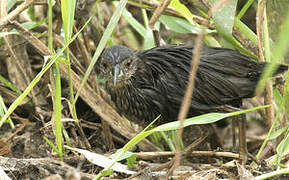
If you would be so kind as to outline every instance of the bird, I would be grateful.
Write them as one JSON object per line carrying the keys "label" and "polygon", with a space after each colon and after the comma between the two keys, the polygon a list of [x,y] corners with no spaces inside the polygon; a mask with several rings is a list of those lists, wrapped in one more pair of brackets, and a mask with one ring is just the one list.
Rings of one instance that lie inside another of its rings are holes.
{"label": "bird", "polygon": [[[157,116],[161,115],[161,122],[168,122],[177,120],[178,114],[186,89],[188,83],[194,46],[193,45],[179,44],[177,45],[167,45],[144,50],[137,51],[121,45],[114,45],[105,49],[96,64],[95,69],[96,73],[99,78],[104,80],[104,88],[114,103],[117,111],[128,119],[137,123],[146,125],[153,121]],[[195,77],[195,84],[188,113],[189,117],[211,112],[228,112],[228,107],[239,108],[242,104],[243,99],[253,97],[258,82],[267,64],[264,62],[257,62],[255,57],[244,55],[235,50],[224,48],[204,46],[201,52],[199,64]],[[281,73],[287,70],[289,66],[280,64],[273,75]]]}

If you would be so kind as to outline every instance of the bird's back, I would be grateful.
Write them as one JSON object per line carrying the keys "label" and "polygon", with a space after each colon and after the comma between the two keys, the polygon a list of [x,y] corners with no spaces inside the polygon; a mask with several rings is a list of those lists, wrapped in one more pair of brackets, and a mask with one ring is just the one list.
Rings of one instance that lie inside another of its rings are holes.
{"label": "bird's back", "polygon": [[[266,64],[255,61],[255,59],[244,55],[236,51],[223,48],[215,48],[205,47],[202,51],[198,70],[195,79],[195,86],[191,103],[190,114],[200,114],[205,112],[209,112],[222,106],[227,105],[238,107],[241,103],[243,98],[248,98],[253,96],[258,81]],[[161,103],[164,107],[160,108],[167,112],[159,112],[162,114],[167,114],[170,120],[175,119],[183,98],[189,77],[190,66],[192,55],[193,46],[183,45],[170,45],[162,47],[157,47],[149,50],[141,51],[136,55],[144,62],[146,71],[140,70],[142,73],[135,72],[140,76],[149,72],[151,80],[147,80],[146,88],[150,88],[150,98]],[[279,67],[279,71],[287,69],[287,67]]]}

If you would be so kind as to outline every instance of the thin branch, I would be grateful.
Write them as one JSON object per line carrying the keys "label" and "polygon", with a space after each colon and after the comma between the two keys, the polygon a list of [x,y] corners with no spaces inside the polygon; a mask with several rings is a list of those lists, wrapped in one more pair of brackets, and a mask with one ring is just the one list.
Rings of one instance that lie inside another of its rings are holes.
{"label": "thin branch", "polygon": [[[203,45],[203,39],[205,35],[205,33],[203,29],[200,34],[197,37],[195,41],[195,45],[193,50],[193,54],[191,63],[191,67],[189,80],[185,94],[183,99],[178,117],[178,119],[181,123],[180,122],[180,126],[182,126],[183,122],[186,117],[189,110],[190,105],[194,87],[195,81],[195,75],[196,75],[199,64],[199,63],[201,52]],[[177,132],[177,143],[176,147],[177,153],[176,153],[173,161],[172,162],[174,163],[167,175],[167,177],[171,175],[173,172],[180,164],[182,153],[181,151],[180,153],[180,143],[182,139],[183,128],[180,128]]]}
{"label": "thin branch", "polygon": [[170,4],[171,0],[163,0],[163,1],[160,6],[158,6],[156,10],[155,9],[154,13],[149,22],[149,25],[151,29],[154,29],[154,25],[155,23],[165,10],[168,6]]}
{"label": "thin branch", "polygon": [[[201,53],[201,52],[203,45],[203,39],[205,36],[205,30],[203,29],[198,35],[195,41],[195,45],[192,54],[191,67],[189,80],[185,94],[183,99],[178,117],[178,119],[180,122],[180,126],[182,126],[183,122],[186,117],[189,110],[194,88],[195,78],[199,64]],[[173,164],[167,175],[167,178],[171,175],[176,168],[180,165],[181,158],[182,156],[182,152],[180,152],[180,147],[179,143],[181,142],[182,138],[183,128],[180,128],[177,133],[177,141],[176,150],[177,152],[173,160]],[[220,8],[225,4],[231,1],[229,0],[221,0],[216,3],[210,10],[208,14],[208,19],[210,19],[213,13],[214,12]],[[207,27],[210,24],[206,24]]]}
{"label": "thin branch", "polygon": [[[239,159],[239,154],[230,152],[225,152],[207,151],[192,151],[192,152],[188,154],[188,156],[199,157],[208,157],[212,156],[219,157],[227,157],[237,159]],[[147,160],[151,160],[156,159],[162,157],[166,157],[173,156],[177,153],[175,152],[138,152],[140,153],[135,153],[136,157],[139,158]]]}
{"label": "thin branch", "polygon": [[10,21],[14,20],[19,14],[30,6],[34,1],[35,0],[26,0],[25,2],[20,5],[6,16],[0,19],[0,29],[1,27],[2,26],[7,25]]}
{"label": "thin branch", "polygon": [[[256,22],[256,26],[258,41],[258,51],[259,61],[261,62],[265,62],[263,46],[263,29],[264,11],[266,3],[266,0],[260,0],[258,4]],[[264,104],[273,104],[273,98],[272,87],[270,81],[271,80],[268,80],[265,87],[265,93]],[[272,124],[274,117],[274,111],[273,106],[268,107],[270,108],[266,108],[267,122],[268,127],[270,127]]]}

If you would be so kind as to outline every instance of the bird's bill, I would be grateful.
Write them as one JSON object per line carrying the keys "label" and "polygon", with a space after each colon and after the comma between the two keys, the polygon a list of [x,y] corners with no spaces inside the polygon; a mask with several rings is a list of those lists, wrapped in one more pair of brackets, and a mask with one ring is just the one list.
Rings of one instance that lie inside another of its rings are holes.
{"label": "bird's bill", "polygon": [[113,72],[114,76],[113,81],[114,85],[116,85],[118,78],[118,77],[120,73],[120,68],[118,64],[114,66],[114,71],[113,69],[114,73]]}

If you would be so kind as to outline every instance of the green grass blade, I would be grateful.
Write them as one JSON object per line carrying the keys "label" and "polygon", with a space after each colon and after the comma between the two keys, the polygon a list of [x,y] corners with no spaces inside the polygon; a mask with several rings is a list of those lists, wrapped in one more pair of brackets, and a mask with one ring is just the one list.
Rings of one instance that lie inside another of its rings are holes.
{"label": "green grass blade", "polygon": [[287,75],[284,87],[284,101],[285,107],[287,107],[285,110],[288,117],[289,117],[289,73],[287,73]]}
{"label": "green grass blade", "polygon": [[[274,176],[279,176],[283,174],[289,174],[289,168],[287,168],[283,169],[274,171],[264,174],[261,175],[254,178],[254,180],[263,180],[268,179],[270,178],[275,179],[275,178],[273,178]],[[277,179],[281,179],[281,177],[278,178],[279,177],[276,177],[276,180]]]}
{"label": "green grass blade", "polygon": [[241,19],[252,4],[254,1],[255,0],[248,0],[244,6],[242,8],[236,17],[237,19]]}
{"label": "green grass blade", "polygon": [[44,137],[43,138],[46,142],[47,143],[48,143],[55,153],[56,152],[58,155],[58,149],[57,148],[48,138]]}
{"label": "green grass blade", "polygon": [[61,101],[61,80],[59,64],[57,61],[55,64],[55,85],[54,98],[53,119],[55,131],[56,143],[59,155],[61,160],[63,160],[63,146],[62,129],[61,112],[62,108]]}
{"label": "green grass blade", "polygon": [[64,28],[65,42],[68,42],[70,40],[72,33],[73,26],[74,20],[74,16],[75,10],[76,0],[62,0],[61,3],[61,11],[63,23]]}
{"label": "green grass blade", "polygon": [[21,91],[8,80],[7,79],[0,75],[0,81],[6,86],[15,92],[19,95],[22,93]]}
{"label": "green grass blade", "polygon": [[260,106],[249,109],[244,110],[230,113],[210,113],[194,117],[186,119],[185,119],[181,127],[180,128],[180,123],[179,121],[175,121],[161,125],[151,130],[152,131],[162,131],[177,130],[177,129],[186,127],[191,125],[195,125],[208,124],[213,123],[225,118],[234,116],[242,114],[248,112],[260,109],[269,107],[269,105],[264,105],[266,106]]}
{"label": "green grass blade", "polygon": [[[142,48],[146,49],[149,49],[155,47],[155,40],[154,38],[152,29],[149,26],[149,22],[146,10],[144,9],[142,9],[142,14],[144,22],[144,25],[146,29],[146,33],[144,39],[144,47]],[[157,24],[156,22],[155,26],[156,28],[156,24]]]}
{"label": "green grass blade", "polygon": [[257,35],[247,26],[239,19],[235,18],[234,25],[238,30],[250,40],[255,44],[257,45],[258,42]]}
{"label": "green grass blade", "polygon": [[[72,34],[74,19],[75,8],[76,4],[76,0],[62,0],[61,3],[61,7],[62,17],[64,28],[65,42],[68,42],[70,39]],[[71,70],[70,58],[69,51],[69,47],[66,51],[66,55],[68,63],[67,68],[68,66],[68,80],[70,96],[70,103],[72,104],[72,108],[71,112],[73,119],[77,120],[77,115],[75,105],[73,102],[74,102],[74,92],[72,79]]]}
{"label": "green grass blade", "polygon": [[[2,96],[0,94],[0,117],[3,117],[4,115],[7,111],[7,109],[3,100]],[[14,129],[15,127],[15,126],[11,118],[9,117],[6,121],[9,123],[11,128]],[[5,120],[0,118],[0,127],[2,127],[3,123],[4,125]]]}
{"label": "green grass blade", "polygon": [[[122,15],[135,30],[144,38],[146,34],[146,28],[134,18],[130,12],[125,9],[124,10],[122,14]],[[115,1],[114,0],[113,4],[116,8],[119,4],[119,2]]]}

